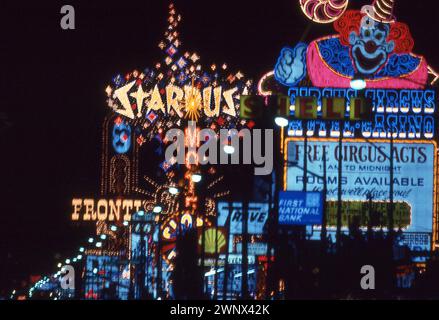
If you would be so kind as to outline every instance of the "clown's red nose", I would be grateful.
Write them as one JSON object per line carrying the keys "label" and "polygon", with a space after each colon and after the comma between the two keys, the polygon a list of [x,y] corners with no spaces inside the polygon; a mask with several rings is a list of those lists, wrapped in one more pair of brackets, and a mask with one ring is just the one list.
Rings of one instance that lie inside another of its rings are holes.
{"label": "clown's red nose", "polygon": [[377,47],[377,46],[374,41],[368,41],[365,46],[365,50],[369,53],[374,53],[376,51]]}

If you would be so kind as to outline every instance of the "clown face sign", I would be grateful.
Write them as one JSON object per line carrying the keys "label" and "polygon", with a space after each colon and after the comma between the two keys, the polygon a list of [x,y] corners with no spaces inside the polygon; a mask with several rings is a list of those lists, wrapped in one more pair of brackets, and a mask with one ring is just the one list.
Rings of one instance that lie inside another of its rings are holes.
{"label": "clown face sign", "polygon": [[[355,10],[348,10],[334,23],[334,27],[338,34],[328,36],[312,41],[306,48],[305,55],[303,48],[305,44],[301,43],[294,48],[284,48],[275,67],[274,74],[277,81],[286,86],[293,87],[297,86],[306,75],[315,87],[350,88],[350,83],[353,78],[360,77],[366,81],[368,89],[424,89],[427,83],[428,75],[428,65],[424,58],[412,53],[414,42],[407,25],[390,19],[373,20],[369,18],[369,12],[362,12]],[[369,22],[365,23],[366,18]]]}
{"label": "clown face sign", "polygon": [[360,27],[360,32],[358,35],[354,30],[349,37],[349,42],[352,47],[351,53],[356,69],[361,75],[372,76],[386,63],[390,54],[394,51],[395,45],[393,40],[388,41],[390,30],[389,25],[381,23],[375,23],[372,27],[368,28],[364,27]]}

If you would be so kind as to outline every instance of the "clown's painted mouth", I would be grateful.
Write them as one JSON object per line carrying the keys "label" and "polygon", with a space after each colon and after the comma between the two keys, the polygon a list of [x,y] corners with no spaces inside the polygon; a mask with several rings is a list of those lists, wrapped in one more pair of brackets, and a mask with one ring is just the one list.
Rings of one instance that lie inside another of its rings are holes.
{"label": "clown's painted mouth", "polygon": [[360,66],[365,70],[370,70],[375,68],[380,65],[384,58],[384,54],[382,53],[380,54],[376,57],[372,59],[369,59],[364,56],[361,52],[360,48],[358,48],[354,51],[354,55],[355,55]]}

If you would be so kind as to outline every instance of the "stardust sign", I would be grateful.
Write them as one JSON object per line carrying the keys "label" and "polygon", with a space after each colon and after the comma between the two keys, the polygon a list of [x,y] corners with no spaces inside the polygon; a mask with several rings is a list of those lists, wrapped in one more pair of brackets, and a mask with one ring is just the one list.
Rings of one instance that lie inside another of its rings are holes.
{"label": "stardust sign", "polygon": [[[436,204],[435,198],[436,172],[435,166],[436,160],[436,143],[432,141],[399,141],[395,140],[393,149],[394,165],[394,177],[393,182],[395,203],[399,203],[400,211],[411,216],[404,218],[406,222],[400,226],[405,232],[414,232],[431,233]],[[384,155],[390,155],[390,146],[389,141],[352,139],[344,139],[342,146],[342,201],[365,202],[372,196],[372,201],[381,203],[389,201],[390,179],[390,172],[389,159]],[[323,177],[323,157],[326,156],[328,201],[336,201],[338,194],[338,160],[339,154],[338,139],[309,139],[308,144],[308,149],[306,153],[308,171]],[[289,167],[285,172],[285,190],[301,190],[303,186],[304,172],[299,167],[303,168],[305,153],[303,139],[290,138],[286,140],[287,156],[289,161],[298,163],[298,167]],[[323,191],[323,180],[308,173],[307,180],[308,191]],[[343,214],[349,214],[348,210]],[[398,217],[394,220],[398,222]]]}
{"label": "stardust sign", "polygon": [[[159,89],[159,85],[155,85],[153,89],[144,91],[142,85],[137,85],[135,80],[114,91],[113,97],[119,101],[119,104],[111,104],[115,112],[134,120],[136,116],[141,117],[147,114],[151,111],[161,111],[163,115],[174,111],[180,118],[183,118],[183,111],[187,102],[190,101],[197,105],[202,105],[204,113],[207,117],[217,117],[222,113],[228,116],[237,117],[236,109],[239,109],[238,97],[239,98],[238,88],[224,89],[220,86],[216,87],[205,87],[202,91],[196,87],[190,86],[185,86],[181,88],[172,84],[167,85],[165,88]],[[135,115],[130,98],[136,101],[137,112]]]}

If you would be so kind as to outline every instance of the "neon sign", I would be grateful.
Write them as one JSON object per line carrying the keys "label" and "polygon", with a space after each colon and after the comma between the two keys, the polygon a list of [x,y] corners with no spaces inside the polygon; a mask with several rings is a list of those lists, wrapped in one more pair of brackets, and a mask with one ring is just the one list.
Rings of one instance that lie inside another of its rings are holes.
{"label": "neon sign", "polygon": [[[324,156],[326,160],[327,192],[327,221],[329,229],[334,230],[334,212],[336,212],[339,178],[342,184],[342,213],[343,229],[347,230],[349,218],[362,212],[362,208],[367,208],[369,200],[373,203],[374,209],[386,215],[390,189],[390,164],[388,159],[381,153],[390,154],[390,145],[388,140],[381,141],[375,140],[347,139],[343,142],[342,151],[342,175],[340,179],[338,172],[338,160],[339,148],[338,139],[323,139],[315,138],[309,139],[306,153],[303,138],[289,138],[285,140],[286,159],[299,165],[285,168],[284,177],[284,189],[291,191],[302,191],[304,175],[303,167],[306,154],[308,173],[307,178],[307,191],[314,192],[321,192],[324,187]],[[426,140],[412,141],[403,140],[395,142],[393,147],[394,163],[393,191],[395,228],[401,228],[403,232],[408,234],[420,232],[432,234],[433,228],[433,222],[436,216],[436,154],[437,146],[435,142]],[[430,243],[426,243],[422,250],[430,250]],[[412,248],[416,245],[408,240],[408,245]]]}
{"label": "neon sign", "polygon": [[73,221],[131,221],[131,215],[144,209],[143,208],[145,201],[141,200],[123,199],[72,199],[72,206],[73,209],[71,217]]}
{"label": "neon sign", "polygon": [[361,10],[346,10],[347,2],[340,6],[338,11],[328,15],[324,8],[332,6],[331,1],[309,0],[302,0],[301,6],[305,14],[314,21],[324,23],[334,22],[333,27],[337,33],[311,41],[308,45],[300,43],[294,48],[286,47],[282,49],[274,70],[275,77],[278,82],[288,87],[298,86],[305,74],[314,86],[323,88],[327,87],[350,88],[351,80],[358,76],[366,82],[367,88],[396,89],[424,89],[428,83],[429,67],[425,58],[413,53],[414,41],[408,25],[396,21],[392,14],[395,3],[390,1],[387,5],[388,14],[384,18],[380,9],[383,2],[377,2],[372,6],[366,6]]}
{"label": "neon sign", "polygon": [[[370,101],[372,115],[371,119],[356,121],[350,121],[356,119],[351,115],[357,113],[352,103],[358,100],[359,95],[358,91],[351,89],[303,87],[289,88],[289,93],[291,105],[291,115],[299,119],[291,120],[286,134],[292,137],[301,137],[305,134],[309,137],[338,137],[342,131],[343,137],[354,138],[389,138],[393,135],[394,139],[434,139],[436,131],[436,122],[434,116],[436,112],[436,92],[432,90],[397,90],[369,89],[364,91],[364,98]],[[328,118],[325,106],[328,98],[341,99],[345,104],[341,112],[347,121],[340,122],[341,118],[335,120]],[[310,105],[316,107],[311,110],[309,104],[296,103],[297,98],[313,97],[315,102]],[[305,111],[309,114],[314,115],[313,119],[301,120]]]}
{"label": "neon sign", "polygon": [[[174,111],[180,118],[184,117],[183,110],[187,113],[198,113],[194,120],[199,119],[199,114],[202,108],[206,117],[219,117],[220,111],[226,115],[237,117],[236,109],[239,109],[239,105],[236,95],[238,90],[237,86],[227,90],[220,86],[214,88],[210,86],[203,89],[202,94],[199,88],[188,86],[181,87],[170,84],[160,90],[157,84],[150,90],[144,91],[142,84],[135,85],[136,81],[133,81],[115,90],[114,95],[113,106],[115,112],[132,119],[143,117],[147,116],[151,111],[160,112],[165,115]],[[134,113],[130,96],[136,103],[137,114]]]}
{"label": "neon sign", "polygon": [[246,79],[242,71],[230,72],[227,64],[218,65],[212,64],[208,67],[201,65],[201,58],[197,53],[184,50],[180,39],[179,26],[182,18],[172,2],[169,8],[168,26],[162,40],[158,45],[162,54],[161,59],[151,67],[114,76],[105,89],[107,105],[111,111],[122,118],[130,127],[136,138],[130,144],[136,142],[141,145],[157,137],[163,138],[163,133],[172,128],[184,127],[186,121],[195,121],[203,128],[210,128],[214,130],[225,128],[238,128],[247,127],[247,121],[240,117],[239,96],[252,93],[253,83],[250,79]]}

